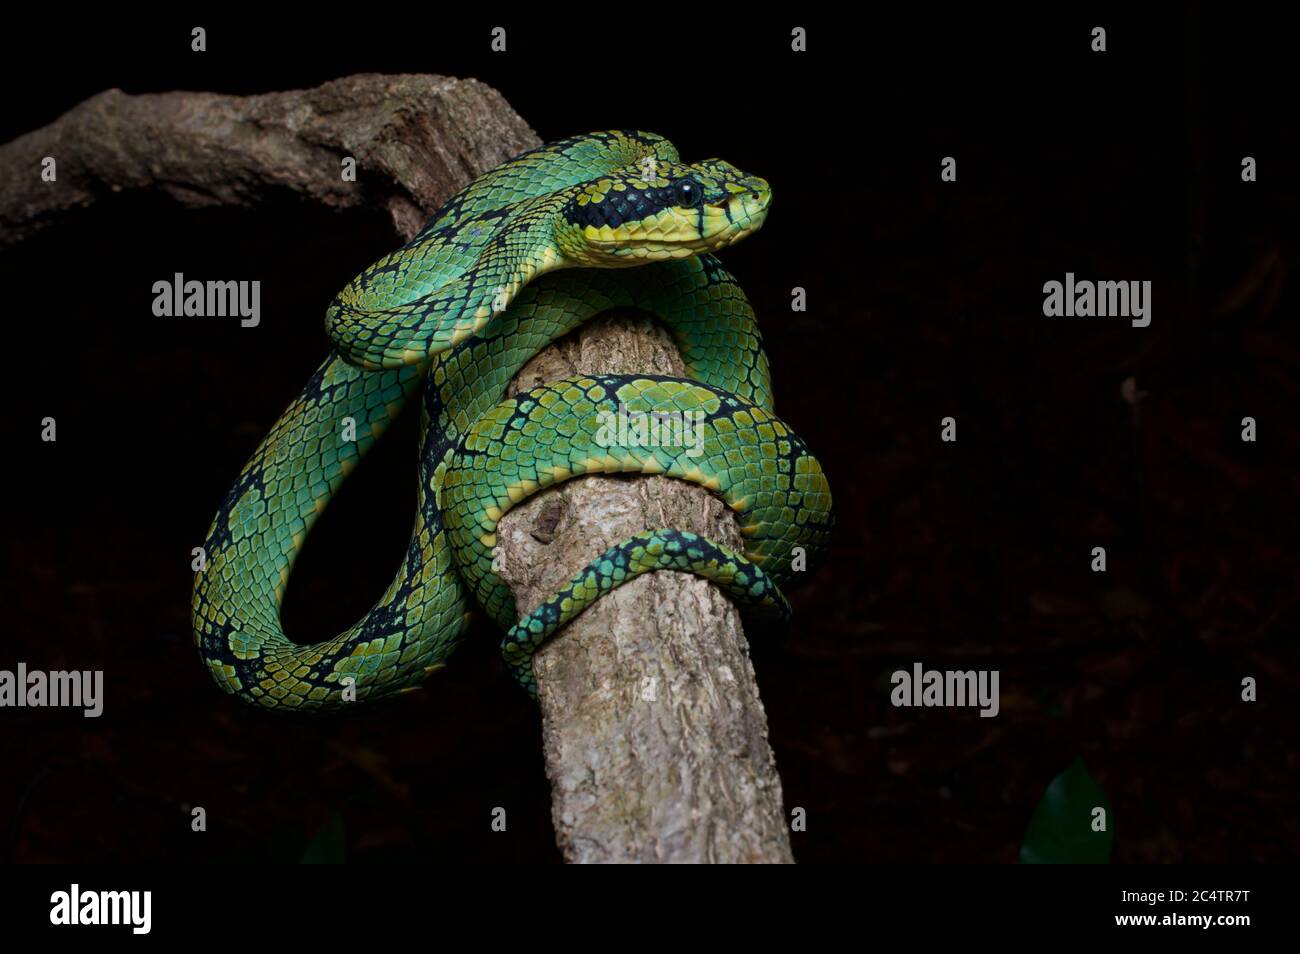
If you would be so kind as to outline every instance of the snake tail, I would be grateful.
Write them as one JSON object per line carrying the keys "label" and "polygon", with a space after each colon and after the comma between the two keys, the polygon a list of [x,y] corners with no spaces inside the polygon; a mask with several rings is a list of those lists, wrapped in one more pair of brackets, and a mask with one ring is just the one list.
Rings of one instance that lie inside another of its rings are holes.
{"label": "snake tail", "polygon": [[789,603],[769,576],[762,569],[728,547],[691,532],[672,529],[658,529],[639,533],[613,546],[571,578],[566,587],[543,602],[510,629],[501,644],[502,657],[512,677],[536,700],[538,688],[531,661],[536,652],[556,633],[611,590],[643,574],[661,569],[692,573],[716,585],[738,605],[788,621],[791,614]]}

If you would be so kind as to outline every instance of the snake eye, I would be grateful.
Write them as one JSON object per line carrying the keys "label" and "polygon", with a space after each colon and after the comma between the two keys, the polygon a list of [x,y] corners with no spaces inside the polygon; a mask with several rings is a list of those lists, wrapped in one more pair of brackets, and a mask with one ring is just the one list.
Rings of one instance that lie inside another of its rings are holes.
{"label": "snake eye", "polygon": [[691,178],[682,178],[673,183],[671,187],[673,192],[674,200],[677,205],[685,207],[693,207],[699,205],[703,198],[703,191],[698,182]]}

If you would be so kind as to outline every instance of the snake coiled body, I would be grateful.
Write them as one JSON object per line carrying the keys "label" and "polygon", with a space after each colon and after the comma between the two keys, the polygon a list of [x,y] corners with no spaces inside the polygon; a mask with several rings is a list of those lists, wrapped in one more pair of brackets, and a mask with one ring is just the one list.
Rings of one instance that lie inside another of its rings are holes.
{"label": "snake coiled body", "polygon": [[[456,649],[477,604],[507,632],[501,650],[514,677],[535,693],[530,656],[544,641],[606,591],[641,573],[667,568],[702,575],[744,605],[788,614],[779,586],[822,551],[832,522],[829,488],[818,462],[773,411],[768,367],[749,301],[711,252],[749,234],[762,223],[771,196],[766,183],[716,160],[685,166],[668,140],[646,133],[606,132],[545,145],[495,168],[449,201],[410,243],[366,269],[343,290],[327,311],[326,326],[335,348],[262,441],[219,508],[204,545],[206,564],[196,575],[192,618],[198,651],[220,687],[252,703],[283,710],[328,708],[416,687]],[[723,498],[741,522],[745,554],[671,528],[639,534],[599,556],[560,592],[519,620],[510,591],[491,570],[496,524],[513,505],[548,486],[586,473],[652,473],[693,481]],[[418,507],[414,530],[398,573],[373,608],[352,627],[323,643],[295,644],[280,627],[279,610],[294,562],[314,522],[352,469],[407,403],[421,403]],[[592,375],[551,383],[503,401],[508,383],[534,354],[601,311],[631,306],[656,315],[672,332],[690,376]],[[617,415],[692,415],[696,440],[676,445],[611,442],[601,423]]]}

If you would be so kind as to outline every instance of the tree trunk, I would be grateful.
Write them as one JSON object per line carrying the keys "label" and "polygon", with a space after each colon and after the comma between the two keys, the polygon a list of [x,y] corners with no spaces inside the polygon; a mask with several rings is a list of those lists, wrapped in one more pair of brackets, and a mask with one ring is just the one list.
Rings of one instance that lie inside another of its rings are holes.
{"label": "tree trunk", "polygon": [[[535,656],[547,773],[552,783],[552,814],[560,846],[569,862],[792,862],[780,784],[767,738],[767,726],[737,609],[721,592],[703,580],[683,573],[659,572],[637,578],[604,597],[560,633]],[[739,550],[744,546],[732,513],[702,487],[663,477],[609,477],[592,475],[548,489],[503,516],[498,528],[501,576],[511,587],[521,614],[532,609],[608,546],[642,530],[669,526],[702,534]],[[684,365],[667,332],[645,317],[611,314],[586,326],[540,353],[516,376],[511,393],[580,372],[684,374]]]}

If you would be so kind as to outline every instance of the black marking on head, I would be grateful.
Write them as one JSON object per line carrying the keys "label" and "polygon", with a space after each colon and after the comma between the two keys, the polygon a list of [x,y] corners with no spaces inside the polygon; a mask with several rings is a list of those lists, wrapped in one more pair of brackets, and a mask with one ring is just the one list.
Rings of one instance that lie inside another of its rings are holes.
{"label": "black marking on head", "polygon": [[563,207],[563,215],[567,221],[580,227],[619,227],[628,223],[647,219],[669,208],[703,209],[706,191],[694,177],[686,176],[674,180],[666,185],[641,188],[631,185],[622,191],[610,187],[599,201],[580,202],[576,196]]}

